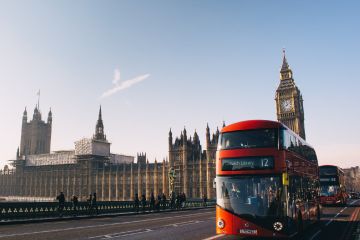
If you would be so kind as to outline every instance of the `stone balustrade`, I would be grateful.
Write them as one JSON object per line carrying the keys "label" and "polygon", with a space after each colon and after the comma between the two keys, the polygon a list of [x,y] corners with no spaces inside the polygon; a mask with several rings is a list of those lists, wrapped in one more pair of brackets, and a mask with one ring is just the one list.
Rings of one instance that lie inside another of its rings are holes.
{"label": "stone balustrade", "polygon": [[[0,222],[2,221],[17,220],[21,219],[38,218],[51,218],[59,216],[58,207],[58,202],[0,202]],[[98,214],[124,213],[129,212],[133,212],[134,206],[134,201],[98,201],[97,204],[98,210]],[[186,200],[186,208],[200,207],[204,206],[202,200]],[[79,215],[88,215],[88,202],[79,202],[78,207],[79,211],[78,212]],[[73,213],[73,207],[71,202],[65,202],[63,213],[63,216],[71,216]],[[207,206],[216,206],[216,199],[211,199],[207,201]],[[166,201],[166,209],[169,209],[169,201]],[[149,209],[149,202],[147,201],[146,211],[150,210]],[[140,206],[138,211],[140,212],[142,208]]]}

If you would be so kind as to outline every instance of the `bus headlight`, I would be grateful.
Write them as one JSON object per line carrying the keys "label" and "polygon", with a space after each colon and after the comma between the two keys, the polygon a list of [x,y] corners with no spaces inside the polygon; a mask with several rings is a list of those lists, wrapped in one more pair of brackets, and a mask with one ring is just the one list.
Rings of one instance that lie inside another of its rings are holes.
{"label": "bus headlight", "polygon": [[224,220],[220,219],[217,221],[217,224],[218,228],[223,229],[225,227],[225,223]]}
{"label": "bus headlight", "polygon": [[283,224],[280,222],[275,222],[273,225],[274,229],[277,231],[281,231],[283,228]]}

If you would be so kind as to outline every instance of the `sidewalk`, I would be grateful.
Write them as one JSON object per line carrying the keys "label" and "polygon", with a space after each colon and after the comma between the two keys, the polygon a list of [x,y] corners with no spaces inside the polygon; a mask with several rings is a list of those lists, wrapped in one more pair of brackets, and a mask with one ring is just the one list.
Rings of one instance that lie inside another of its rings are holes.
{"label": "sidewalk", "polygon": [[114,217],[119,216],[136,215],[157,213],[166,212],[173,212],[185,210],[193,210],[211,208],[215,208],[215,206],[210,206],[206,207],[196,207],[181,209],[180,210],[176,209],[170,209],[162,210],[158,212],[151,212],[147,211],[143,212],[138,212],[114,213],[110,213],[100,214],[102,213],[91,215],[83,215],[73,216],[71,215],[60,217],[43,218],[35,219],[11,220],[7,221],[0,221],[0,225],[7,225],[22,224],[33,223],[50,222],[63,221],[72,220],[89,219],[93,218]]}

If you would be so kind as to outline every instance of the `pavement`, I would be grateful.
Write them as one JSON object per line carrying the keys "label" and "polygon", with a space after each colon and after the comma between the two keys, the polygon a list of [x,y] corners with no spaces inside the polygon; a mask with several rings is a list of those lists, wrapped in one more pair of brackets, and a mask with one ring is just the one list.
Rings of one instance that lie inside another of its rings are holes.
{"label": "pavement", "polygon": [[[124,216],[138,214],[151,214],[155,212],[144,211],[146,212],[138,212],[140,213],[135,212],[115,213],[96,214],[90,215],[75,215],[77,216],[70,215],[66,215],[62,217],[37,218],[31,219],[7,220],[5,221],[0,221],[0,225],[6,225],[23,224],[32,223],[53,222],[59,221],[76,220],[98,218],[111,217]],[[215,208],[215,206],[209,206],[207,207],[196,207],[181,209],[180,210],[176,209],[170,209],[162,210],[159,212],[170,212],[175,211],[190,210],[194,210],[208,208]]]}

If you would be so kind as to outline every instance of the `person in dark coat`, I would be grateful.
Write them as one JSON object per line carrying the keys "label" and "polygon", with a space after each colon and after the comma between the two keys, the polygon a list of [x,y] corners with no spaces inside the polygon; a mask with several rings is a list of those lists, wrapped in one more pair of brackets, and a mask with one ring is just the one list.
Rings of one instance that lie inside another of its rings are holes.
{"label": "person in dark coat", "polygon": [[59,210],[60,217],[62,217],[63,208],[64,208],[65,197],[63,193],[64,192],[60,192],[60,193],[57,197],[56,199],[59,201],[58,212]]}
{"label": "person in dark coat", "polygon": [[171,193],[169,196],[169,198],[170,204],[169,202],[170,206],[170,209],[173,209],[174,205],[174,201],[175,195],[174,197]]}
{"label": "person in dark coat", "polygon": [[141,204],[142,202],[142,212],[145,212],[146,202],[146,200],[145,195],[142,195]]}
{"label": "person in dark coat", "polygon": [[137,192],[134,199],[134,207],[133,209],[134,213],[136,208],[136,212],[139,212],[139,200]]}
{"label": "person in dark coat", "polygon": [[177,209],[179,209],[181,205],[181,198],[180,193],[177,193],[176,199],[176,203],[175,204]]}
{"label": "person in dark coat", "polygon": [[206,207],[207,207],[207,198],[205,194],[203,196],[203,206]]}
{"label": "person in dark coat", "polygon": [[160,211],[161,198],[159,194],[157,194],[155,201],[155,209],[156,211]]}
{"label": "person in dark coat", "polygon": [[184,194],[180,193],[180,202],[179,200],[180,205],[179,208],[181,209],[183,205],[184,200],[183,195]]}
{"label": "person in dark coat", "polygon": [[92,209],[92,196],[91,193],[87,199],[88,205],[88,212],[89,214]]}
{"label": "person in dark coat", "polygon": [[153,193],[152,192],[150,199],[150,206],[149,213],[151,210],[152,207],[154,212],[155,210],[155,198]]}
{"label": "person in dark coat", "polygon": [[186,204],[186,196],[184,192],[182,195],[182,207],[185,208]]}
{"label": "person in dark coat", "polygon": [[78,208],[77,210],[78,206],[78,199],[74,194],[71,199],[73,206],[73,215],[76,215],[78,212]]}
{"label": "person in dark coat", "polygon": [[166,203],[166,197],[164,193],[163,193],[161,198],[162,202],[163,210],[165,210],[166,206],[165,207]]}
{"label": "person in dark coat", "polygon": [[98,214],[97,202],[96,197],[96,193],[93,194],[92,205],[91,203],[92,207],[92,211],[93,210],[95,209],[95,213]]}

